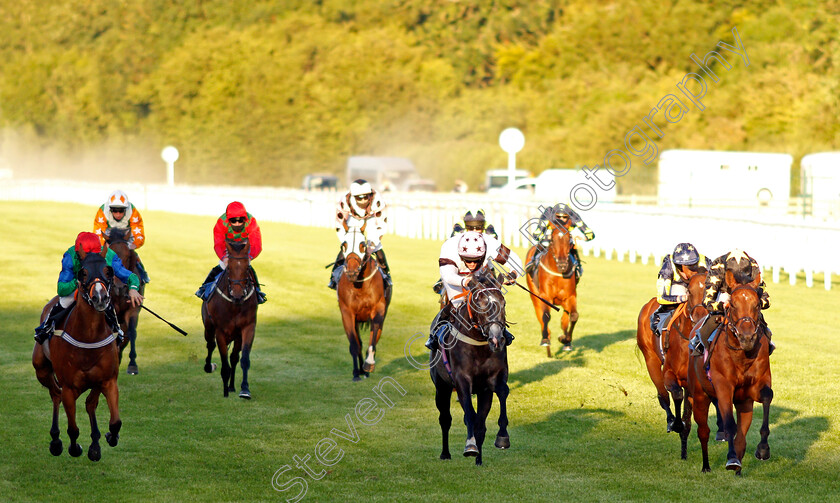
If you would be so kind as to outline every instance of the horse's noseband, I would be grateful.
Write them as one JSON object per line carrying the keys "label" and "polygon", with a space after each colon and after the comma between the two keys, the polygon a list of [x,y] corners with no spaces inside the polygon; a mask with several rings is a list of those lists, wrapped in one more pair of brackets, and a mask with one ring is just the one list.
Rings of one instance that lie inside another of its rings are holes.
{"label": "horse's noseband", "polygon": [[[491,287],[480,289],[474,292],[471,290],[466,290],[466,294],[467,298],[466,302],[469,320],[472,326],[473,327],[479,330],[485,340],[489,339],[489,327],[498,323],[503,333],[506,328],[506,322],[497,316],[492,319],[485,322],[480,325],[474,321],[476,317],[473,313],[472,306],[471,306],[474,295],[485,293],[492,291],[497,291],[501,292],[500,288]],[[499,304],[493,300],[489,301],[494,305]],[[501,305],[498,310],[499,314],[503,311]]]}
{"label": "horse's noseband", "polygon": [[107,299],[110,299],[111,293],[111,288],[112,284],[106,282],[99,278],[95,278],[89,283],[85,289],[79,288],[78,290],[82,297],[89,305],[93,306],[94,303],[93,298],[94,294],[94,290],[97,285],[102,285],[105,291],[105,295]]}

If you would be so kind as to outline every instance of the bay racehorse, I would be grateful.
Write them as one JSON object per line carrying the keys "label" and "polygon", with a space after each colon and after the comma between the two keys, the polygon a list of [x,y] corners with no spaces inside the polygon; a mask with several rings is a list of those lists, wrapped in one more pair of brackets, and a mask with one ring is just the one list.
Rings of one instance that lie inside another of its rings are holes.
{"label": "bay racehorse", "polygon": [[[33,352],[32,361],[38,381],[48,389],[53,403],[50,450],[54,456],[60,455],[63,448],[59,435],[58,418],[59,401],[63,404],[68,421],[67,433],[71,442],[67,452],[75,458],[82,454],[82,448],[77,442],[79,430],[76,420],[76,401],[81,394],[90,389],[85,404],[90,421],[92,442],[88,450],[88,458],[97,462],[101,456],[99,441],[101,436],[95,416],[100,394],[105,396],[110,412],[109,430],[106,434],[106,441],[112,447],[117,445],[121,426],[118,404],[118,384],[119,360],[117,342],[108,325],[103,312],[111,301],[111,292],[114,276],[112,268],[106,264],[104,257],[108,247],[102,247],[102,254],[88,253],[82,258],[75,304],[69,314],[57,324],[55,334],[44,344],[36,344]],[[56,296],[45,306],[41,316],[42,323],[58,300]]]}
{"label": "bay racehorse", "polygon": [[[361,231],[351,229],[345,236],[342,247],[345,257],[345,263],[337,285],[337,296],[343,325],[349,344],[349,350],[353,364],[353,380],[357,382],[374,370],[376,347],[381,336],[385,319],[391,298],[392,288],[386,288],[383,273],[373,255],[370,246]],[[370,335],[366,358],[363,361],[361,333],[368,324],[370,329]]]}
{"label": "bay racehorse", "polygon": [[[504,332],[506,327],[505,300],[499,286],[501,282],[489,273],[477,279],[480,283],[465,291],[466,300],[457,308],[453,308],[451,329],[442,342],[430,355],[430,374],[436,390],[435,398],[442,435],[442,451],[439,459],[451,459],[448,441],[452,418],[450,410],[451,395],[454,388],[464,413],[464,422],[467,428],[467,438],[463,455],[476,457],[476,465],[482,465],[482,448],[486,432],[486,419],[491,408],[494,392],[498,397],[500,406],[499,427],[494,446],[503,450],[510,447],[506,401],[509,393],[507,352]],[[472,405],[472,395],[477,395],[477,411]]]}
{"label": "bay racehorse", "polygon": [[[575,268],[570,255],[573,243],[569,230],[562,226],[557,226],[555,222],[550,222],[551,235],[550,244],[541,257],[533,273],[527,275],[527,282],[531,290],[542,298],[559,306],[564,310],[561,319],[562,336],[558,336],[558,340],[563,344],[563,351],[571,350],[572,334],[579,315],[577,309]],[[551,316],[550,307],[533,295],[531,297],[541,329],[542,338],[541,345],[546,347],[547,355],[551,356],[549,323]],[[535,245],[530,248],[526,257],[526,263],[531,261],[542,245]]]}
{"label": "bay racehorse", "polygon": [[[687,385],[689,357],[689,335],[693,327],[708,313],[703,304],[707,274],[703,268],[701,272],[693,274],[688,283],[688,298],[675,312],[663,332],[662,337],[664,348],[664,361],[662,367],[662,371],[664,386],[669,392],[674,402],[676,416],[680,417],[680,407],[684,404],[680,428],[674,428],[680,433],[681,447],[681,459],[687,459],[687,441],[691,428],[691,408],[689,402],[684,400],[687,393]],[[719,410],[716,416],[718,429],[716,440],[724,440],[723,424]],[[717,410],[717,402],[713,399],[713,404]]]}
{"label": "bay racehorse", "polygon": [[[689,357],[688,386],[694,419],[697,424],[703,459],[702,472],[710,471],[708,451],[709,428],[707,424],[709,405],[716,398],[723,421],[726,440],[729,446],[725,468],[735,471],[736,475],[741,474],[741,464],[746,448],[746,436],[752,421],[754,402],[760,402],[763,406],[763,419],[760,431],[760,439],[754,456],[760,460],[769,459],[769,410],[773,396],[769,358],[769,341],[759,321],[760,310],[759,297],[756,287],[760,278],[747,285],[736,285],[731,273],[727,271],[725,279],[731,290],[729,306],[725,308],[720,332],[706,348],[705,355]],[[737,414],[737,426],[733,411],[733,404]]]}
{"label": "bay racehorse", "polygon": [[[129,361],[126,370],[128,374],[134,375],[138,374],[138,368],[136,362],[136,344],[138,320],[141,307],[132,305],[129,299],[128,286],[116,277],[114,287],[113,302],[121,327],[125,334],[125,338],[120,348],[120,361],[126,345],[130,344]],[[144,295],[145,285],[138,265],[139,261],[137,253],[129,247],[128,236],[130,229],[123,229],[111,228],[106,239],[109,246],[117,255],[125,268],[137,275],[140,280],[139,294]]]}
{"label": "bay racehorse", "polygon": [[[223,394],[226,398],[231,390],[235,392],[235,371],[237,363],[241,363],[242,377],[239,396],[249,400],[251,396],[248,380],[248,373],[250,366],[250,356],[255,334],[257,315],[256,281],[250,271],[249,244],[247,238],[240,241],[226,240],[226,246],[228,262],[213,291],[207,300],[203,301],[201,311],[205,332],[207,355],[204,368],[205,372],[211,373],[214,368],[211,359],[214,349],[218,346],[221,362],[221,376],[223,383]],[[233,346],[228,360],[228,352],[231,342]]]}

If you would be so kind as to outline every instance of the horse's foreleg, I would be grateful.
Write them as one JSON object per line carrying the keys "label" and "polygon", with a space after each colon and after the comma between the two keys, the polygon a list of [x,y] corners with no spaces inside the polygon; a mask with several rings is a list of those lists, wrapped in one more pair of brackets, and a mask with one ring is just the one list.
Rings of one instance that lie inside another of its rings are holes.
{"label": "horse's foreleg", "polygon": [[507,432],[508,420],[506,410],[506,400],[509,394],[509,388],[506,382],[497,383],[495,389],[499,402],[500,411],[498,420],[499,430],[494,445],[500,449],[506,449],[510,447],[510,441],[508,431]]}
{"label": "horse's foreleg", "polygon": [[[436,388],[435,399],[436,406],[439,411],[439,424],[441,429],[442,439],[442,450],[440,455],[440,459],[445,460],[451,459],[448,442],[452,419],[450,408],[451,396],[453,388],[439,376],[437,376],[434,383]],[[436,372],[435,368],[431,368],[431,373]]]}
{"label": "horse's foreleg", "polygon": [[734,444],[736,454],[739,460],[743,460],[746,448],[746,435],[750,427],[753,415],[753,410],[754,402],[750,399],[735,404],[737,415],[737,431]]}
{"label": "horse's foreleg", "polygon": [[697,435],[701,445],[703,467],[701,471],[705,473],[710,471],[708,451],[708,442],[710,431],[708,424],[708,418],[709,400],[707,396],[695,392],[692,407],[693,415],[697,428]]}
{"label": "horse's foreleg", "polygon": [[98,461],[101,457],[101,451],[99,441],[101,434],[97,424],[95,413],[99,401],[100,389],[91,389],[91,390],[86,400],[86,410],[89,417],[91,428],[91,432],[90,436],[92,441],[88,451],[88,456],[91,461]]}
{"label": "horse's foreleg", "polygon": [[681,459],[687,459],[687,442],[691,429],[691,425],[692,403],[691,396],[687,389],[684,392],[686,396],[685,398],[682,417],[683,428],[680,432],[681,452]]}
{"label": "horse's foreleg", "polygon": [[716,399],[712,399],[712,404],[714,405],[716,413],[716,421],[717,431],[715,439],[717,441],[722,442],[726,440],[723,421],[722,417],[718,403]]}
{"label": "horse's foreleg", "polygon": [[240,353],[242,349],[242,337],[240,336],[234,340],[232,349],[229,357],[230,365],[230,375],[228,383],[228,389],[231,393],[236,391],[235,382],[235,373],[237,364],[239,363]]}
{"label": "horse's foreleg", "polygon": [[61,393],[56,383],[54,392],[51,388],[50,393],[53,404],[52,422],[50,432],[51,439],[50,446],[50,451],[52,455],[56,456],[60,455],[63,449],[62,443],[60,439],[59,418],[59,408],[61,401]]}
{"label": "horse's foreleg", "polygon": [[674,417],[668,424],[667,430],[679,433],[685,428],[681,421],[677,420],[680,416],[680,412],[684,397],[683,387],[679,385],[674,372],[667,363],[667,359],[663,371],[663,383],[665,387],[669,392],[674,403]]}
{"label": "horse's foreleg", "polygon": [[105,397],[110,412],[109,431],[104,435],[109,446],[114,447],[118,444],[120,430],[122,425],[119,413],[119,391],[116,378],[106,381],[102,385],[102,392]]}
{"label": "horse's foreleg", "polygon": [[719,381],[713,383],[717,397],[727,443],[729,447],[727,455],[726,469],[733,470],[740,475],[741,465],[735,449],[735,438],[737,434],[737,424],[733,412],[733,403],[732,399],[734,392],[733,387],[727,382]]}
{"label": "horse's foreleg", "polygon": [[242,354],[240,362],[240,366],[242,371],[242,380],[240,390],[239,397],[247,399],[251,398],[250,390],[248,380],[248,374],[250,367],[250,355],[253,343],[255,332],[255,324],[243,330],[242,339]]}
{"label": "horse's foreleg", "polygon": [[361,353],[361,342],[357,330],[355,316],[350,311],[349,307],[344,306],[340,306],[342,314],[342,322],[349,344],[349,351],[353,364],[353,381],[360,381],[362,372],[361,368],[362,364]]}
{"label": "horse's foreleg", "polygon": [[367,357],[363,365],[363,370],[366,372],[373,372],[375,368],[375,360],[376,346],[381,336],[384,322],[384,313],[377,313],[371,322],[371,331],[369,345],[367,353]]}
{"label": "horse's foreleg", "polygon": [[567,351],[572,349],[571,345],[572,341],[573,331],[578,319],[579,315],[577,311],[576,296],[572,295],[562,303],[564,311],[561,320],[561,326],[563,330],[563,337],[558,339],[564,346],[562,349]]}
{"label": "horse's foreleg", "polygon": [[127,368],[128,374],[137,374],[136,353],[136,340],[137,336],[138,314],[134,312],[134,315],[128,319],[126,334],[130,342],[129,363]]}
{"label": "horse's foreleg", "polygon": [[67,385],[62,388],[61,400],[68,420],[67,433],[70,440],[70,445],[67,452],[74,457],[79,457],[82,453],[82,448],[77,442],[79,435],[79,429],[76,422],[76,401],[78,397],[78,393]]}
{"label": "horse's foreleg", "polygon": [[487,427],[486,426],[486,420],[492,406],[493,390],[487,389],[477,394],[477,409],[475,429],[475,436],[478,452],[475,463],[477,465],[482,465],[482,461],[483,444],[485,439]]}
{"label": "horse's foreleg", "polygon": [[216,347],[215,326],[209,318],[209,316],[206,312],[206,303],[202,308],[202,317],[205,329],[205,336],[207,351],[207,355],[205,363],[204,370],[206,373],[210,373],[214,370],[211,361],[212,354]]}
{"label": "horse's foreleg", "polygon": [[473,456],[478,456],[479,451],[475,435],[475,428],[477,415],[472,403],[472,392],[470,383],[462,379],[456,379],[456,383],[458,399],[464,412],[464,422],[467,429],[467,438],[463,455],[466,457]]}
{"label": "horse's foreleg", "polygon": [[[540,324],[541,336],[541,340],[540,345],[547,347],[547,355],[551,357],[550,342],[550,337],[549,322],[551,318],[551,314],[549,308],[540,300],[533,296],[530,296],[534,306],[536,315]],[[529,285],[531,285],[530,278],[529,280]]]}
{"label": "horse's foreleg", "polygon": [[760,433],[761,438],[755,453],[756,458],[760,460],[767,460],[770,456],[770,450],[768,441],[769,433],[769,413],[770,407],[773,397],[773,390],[768,386],[766,386],[760,390],[760,401],[763,406],[763,418]]}
{"label": "horse's foreleg", "polygon": [[229,397],[229,389],[228,385],[230,381],[231,368],[229,363],[228,354],[228,346],[226,341],[221,334],[217,334],[217,345],[219,350],[221,363],[221,376],[223,383],[223,397]]}

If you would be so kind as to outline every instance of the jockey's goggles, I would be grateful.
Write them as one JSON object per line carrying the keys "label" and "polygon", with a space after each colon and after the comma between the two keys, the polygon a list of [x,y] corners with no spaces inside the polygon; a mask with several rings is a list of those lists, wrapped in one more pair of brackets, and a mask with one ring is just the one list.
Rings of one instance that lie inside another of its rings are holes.
{"label": "jockey's goggles", "polygon": [[111,214],[112,213],[125,213],[126,209],[125,207],[110,207]]}
{"label": "jockey's goggles", "polygon": [[479,224],[469,224],[464,227],[468,231],[478,231],[480,232],[484,230],[484,226]]}
{"label": "jockey's goggles", "polygon": [[463,260],[465,264],[477,264],[482,262],[484,258],[478,257],[480,258],[463,258],[462,256],[462,260]]}
{"label": "jockey's goggles", "polygon": [[244,223],[246,219],[245,217],[231,217],[233,218],[229,218],[229,222],[233,224],[237,224]]}
{"label": "jockey's goggles", "polygon": [[360,194],[362,195],[358,195],[354,196],[357,201],[370,199],[371,195],[369,194]]}

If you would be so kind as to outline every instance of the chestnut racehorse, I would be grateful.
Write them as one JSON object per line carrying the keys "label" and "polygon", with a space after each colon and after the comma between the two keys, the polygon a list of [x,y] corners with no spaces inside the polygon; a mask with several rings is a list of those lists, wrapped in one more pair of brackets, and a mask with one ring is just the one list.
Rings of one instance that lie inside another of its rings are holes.
{"label": "chestnut racehorse", "polygon": [[[228,263],[209,298],[202,303],[201,313],[205,331],[205,339],[208,352],[204,368],[205,372],[210,373],[214,370],[210,360],[214,350],[218,344],[222,368],[223,394],[226,398],[231,390],[235,392],[235,369],[240,360],[239,356],[241,351],[241,360],[242,378],[239,396],[249,400],[251,396],[248,381],[248,371],[250,367],[250,354],[254,340],[257,314],[257,306],[256,283],[250,271],[249,244],[247,238],[240,241],[226,240]],[[228,348],[232,342],[233,348],[228,361]]]}
{"label": "chestnut racehorse", "polygon": [[[377,262],[373,256],[369,245],[361,231],[352,230],[346,234],[342,246],[345,256],[344,270],[337,284],[337,295],[344,329],[349,342],[349,350],[353,363],[353,380],[357,382],[374,370],[376,346],[381,336],[384,322],[391,299],[392,288],[386,288],[383,275]],[[367,356],[363,361],[362,350],[361,332],[368,323],[370,327],[370,336]]]}
{"label": "chestnut racehorse", "polygon": [[[755,288],[760,278],[747,285],[735,285],[731,272],[727,272],[725,279],[731,290],[730,305],[724,310],[724,322],[714,340],[706,350],[708,356],[707,369],[704,355],[689,357],[688,389],[702,450],[703,461],[702,472],[710,471],[708,456],[709,427],[707,423],[709,406],[713,399],[717,400],[724,425],[725,436],[729,446],[726,467],[740,476],[741,464],[746,448],[746,435],[751,424],[754,402],[760,402],[763,406],[763,419],[760,431],[760,439],[754,456],[760,460],[766,460],[771,456],[768,442],[769,430],[769,410],[773,396],[769,357],[769,343],[759,322],[760,307],[758,293]],[[733,414],[733,404],[738,415],[737,422]]]}
{"label": "chestnut racehorse", "polygon": [[[497,394],[500,404],[499,429],[494,446],[504,450],[511,446],[507,427],[506,400],[510,390],[507,384],[508,364],[504,332],[506,327],[505,302],[498,280],[489,273],[483,278],[479,278],[480,284],[466,291],[467,299],[452,314],[452,329],[442,342],[443,354],[440,347],[430,353],[430,374],[436,390],[435,400],[439,413],[439,422],[442,433],[442,451],[439,459],[451,459],[448,442],[452,418],[450,408],[452,389],[456,390],[458,399],[463,409],[467,435],[464,456],[476,456],[476,465],[482,465],[482,448],[486,432],[486,419],[492,405],[493,393]],[[477,395],[477,411],[473,407],[472,394]]]}
{"label": "chestnut racehorse", "polygon": [[[32,361],[38,381],[48,389],[53,402],[50,451],[55,456],[60,455],[63,447],[59,437],[58,416],[59,400],[63,403],[68,421],[67,433],[71,443],[67,452],[74,457],[82,455],[82,448],[77,442],[79,431],[76,421],[76,401],[83,392],[91,390],[85,402],[90,421],[92,442],[88,450],[88,458],[97,462],[101,456],[99,441],[101,435],[95,416],[100,394],[104,394],[110,411],[109,431],[106,435],[106,441],[112,447],[117,445],[121,426],[118,404],[118,392],[117,380],[119,369],[119,361],[117,344],[103,313],[111,301],[110,293],[114,276],[113,269],[104,261],[107,246],[102,248],[102,254],[87,253],[82,259],[75,305],[65,319],[57,324],[55,334],[44,344],[36,344],[33,352]],[[45,306],[41,316],[42,323],[59,297],[55,297]]]}
{"label": "chestnut racehorse", "polygon": [[[540,297],[561,307],[563,311],[560,323],[564,334],[557,339],[563,344],[563,351],[572,350],[571,344],[574,327],[579,317],[577,309],[575,268],[570,253],[573,243],[569,230],[564,227],[558,227],[554,222],[548,224],[552,230],[550,245],[540,259],[534,274],[527,274],[527,282],[531,290]],[[548,356],[551,356],[549,323],[551,316],[550,307],[534,295],[530,296],[541,328],[542,339],[540,344],[546,347]],[[539,244],[530,248],[526,256],[527,264],[538,250]]]}
{"label": "chestnut racehorse", "polygon": [[[121,327],[125,334],[125,338],[120,348],[120,360],[126,346],[130,343],[129,362],[127,366],[127,373],[133,375],[138,373],[138,368],[136,362],[136,346],[137,328],[140,310],[140,306],[132,306],[128,294],[128,286],[116,278],[114,288],[113,302]],[[138,264],[139,260],[135,251],[129,248],[127,238],[130,229],[123,229],[111,228],[106,239],[109,246],[117,255],[125,268],[137,275],[140,280],[139,294],[144,295],[145,286]]]}

